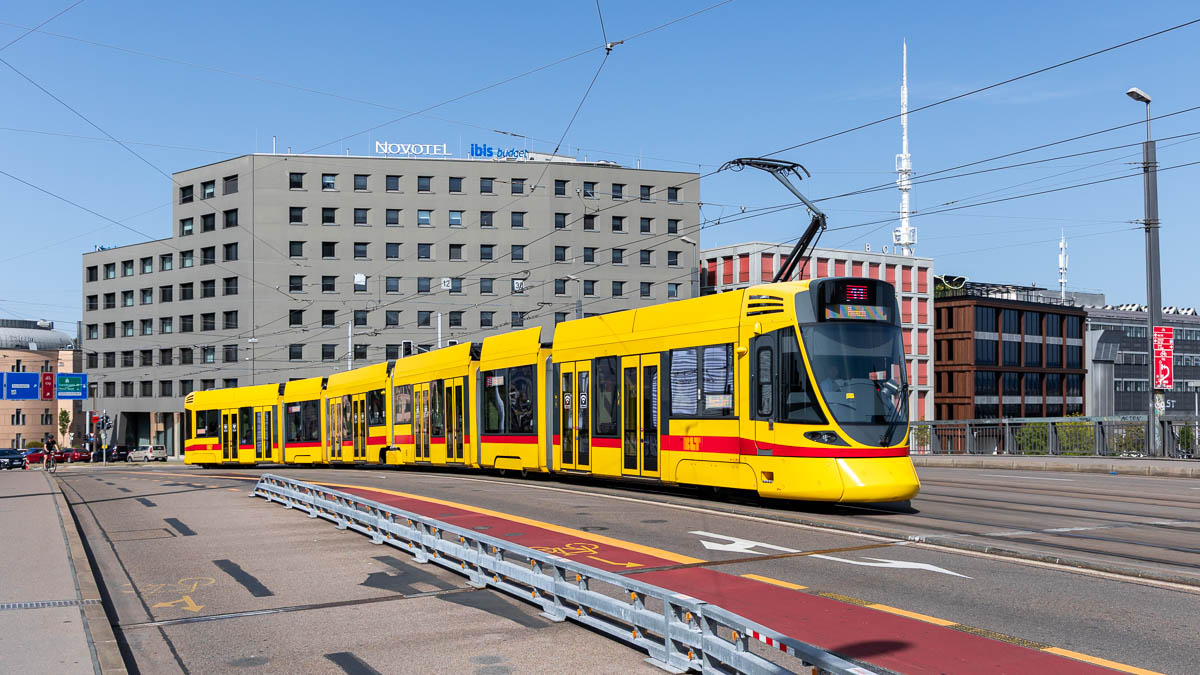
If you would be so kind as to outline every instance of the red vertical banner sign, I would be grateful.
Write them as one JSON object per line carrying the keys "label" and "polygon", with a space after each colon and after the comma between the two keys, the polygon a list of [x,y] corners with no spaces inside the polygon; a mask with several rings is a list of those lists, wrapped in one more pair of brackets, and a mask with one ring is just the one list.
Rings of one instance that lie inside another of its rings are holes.
{"label": "red vertical banner sign", "polygon": [[56,389],[54,373],[40,373],[40,400],[47,401],[54,400]]}
{"label": "red vertical banner sign", "polygon": [[1153,350],[1154,368],[1153,389],[1173,389],[1173,346],[1174,340],[1173,327],[1153,326]]}

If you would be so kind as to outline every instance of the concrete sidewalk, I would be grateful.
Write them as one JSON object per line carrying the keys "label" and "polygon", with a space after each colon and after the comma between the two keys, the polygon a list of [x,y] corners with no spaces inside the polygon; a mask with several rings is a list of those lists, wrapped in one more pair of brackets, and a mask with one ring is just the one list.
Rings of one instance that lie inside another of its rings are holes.
{"label": "concrete sidewalk", "polygon": [[73,520],[55,479],[40,470],[0,471],[0,564],[6,572],[0,587],[0,648],[6,673],[126,673],[124,664],[101,602],[101,596]]}
{"label": "concrete sidewalk", "polygon": [[917,467],[963,468],[1049,471],[1094,473],[1184,478],[1200,478],[1200,460],[1160,459],[1084,456],[1012,455],[914,455],[912,459]]}

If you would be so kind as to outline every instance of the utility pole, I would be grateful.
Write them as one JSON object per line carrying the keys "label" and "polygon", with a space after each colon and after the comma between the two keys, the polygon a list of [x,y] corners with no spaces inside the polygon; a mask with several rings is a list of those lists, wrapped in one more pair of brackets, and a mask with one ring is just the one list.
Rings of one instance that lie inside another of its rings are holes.
{"label": "utility pole", "polygon": [[347,332],[347,337],[348,341],[347,346],[347,371],[352,370],[353,360],[353,344],[352,340],[353,332],[352,334],[353,321],[352,319],[348,321]]}
{"label": "utility pole", "polygon": [[1147,456],[1159,452],[1157,399],[1162,396],[1154,389],[1154,328],[1162,323],[1162,309],[1160,283],[1159,232],[1156,145],[1151,136],[1150,123],[1150,96],[1135,87],[1125,92],[1129,97],[1146,105],[1146,140],[1143,146],[1144,196],[1144,216],[1148,319],[1147,351],[1148,357],[1148,405],[1146,435]]}

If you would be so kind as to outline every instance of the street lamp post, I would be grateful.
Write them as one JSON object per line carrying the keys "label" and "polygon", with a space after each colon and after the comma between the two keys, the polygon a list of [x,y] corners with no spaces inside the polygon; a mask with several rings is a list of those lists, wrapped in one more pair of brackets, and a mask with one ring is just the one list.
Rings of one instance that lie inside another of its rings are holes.
{"label": "street lamp post", "polygon": [[700,270],[698,252],[698,241],[686,236],[680,236],[679,238],[682,242],[693,245],[693,274],[690,275],[691,287],[691,297],[695,298],[700,296],[701,292],[701,288]]}
{"label": "street lamp post", "polygon": [[1159,234],[1156,146],[1151,137],[1150,124],[1150,109],[1151,97],[1135,86],[1126,92],[1127,96],[1146,105],[1146,140],[1143,146],[1144,196],[1144,216],[1148,317],[1148,402],[1146,436],[1147,455],[1158,453],[1159,449],[1156,399],[1158,395],[1154,387],[1154,327],[1162,323],[1162,309],[1160,283]]}

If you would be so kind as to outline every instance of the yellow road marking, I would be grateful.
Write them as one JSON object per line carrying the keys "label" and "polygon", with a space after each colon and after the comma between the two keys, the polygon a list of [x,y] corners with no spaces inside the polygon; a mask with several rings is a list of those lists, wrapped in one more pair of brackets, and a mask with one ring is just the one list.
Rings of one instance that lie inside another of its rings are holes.
{"label": "yellow road marking", "polygon": [[1092,656],[1069,650],[1053,647],[1046,647],[1043,651],[1066,657],[1075,659],[1127,673],[1138,675],[1164,675],[1158,672],[1140,668]]}
{"label": "yellow road marking", "polygon": [[627,568],[642,567],[642,565],[634,562],[617,562],[611,561],[595,556],[588,555],[588,558],[615,566],[623,566]]}
{"label": "yellow road marking", "polygon": [[808,587],[768,577],[755,574],[741,574],[742,577],[763,582],[774,585],[795,590],[802,590]]}
{"label": "yellow road marking", "polygon": [[929,623],[945,627],[958,625],[957,622],[945,620],[935,617],[877,603],[866,604],[867,607]]}
{"label": "yellow road marking", "polygon": [[150,606],[153,608],[162,608],[171,607],[183,604],[179,608],[187,611],[198,612],[205,606],[196,604],[189,595],[182,595],[182,597],[175,601],[158,603]]}

